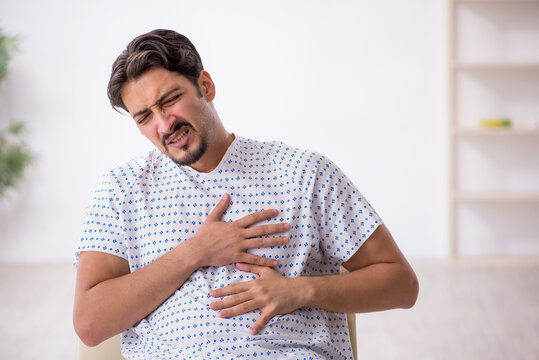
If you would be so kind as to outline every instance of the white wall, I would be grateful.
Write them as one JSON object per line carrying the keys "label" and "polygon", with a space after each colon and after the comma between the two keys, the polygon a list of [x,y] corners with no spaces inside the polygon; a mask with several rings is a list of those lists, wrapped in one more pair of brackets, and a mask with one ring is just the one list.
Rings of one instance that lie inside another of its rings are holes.
{"label": "white wall", "polygon": [[6,117],[24,120],[30,129],[30,145],[39,156],[36,165],[29,171],[19,191],[0,201],[0,262],[70,261],[79,232],[83,208],[89,202],[100,175],[111,166],[149,149],[151,144],[140,135],[129,117],[115,113],[107,102],[106,87],[112,62],[133,37],[155,28],[172,28],[190,37],[198,49],[217,86],[216,106],[227,129],[251,138],[282,140],[290,144],[319,151],[329,156],[348,174],[385,220],[403,251],[410,257],[446,255],[446,126],[445,109],[446,27],[445,0],[313,1],[143,1],[73,1],[1,0],[0,5],[0,25],[6,32],[21,36],[20,53],[13,59],[10,76],[1,89]]}

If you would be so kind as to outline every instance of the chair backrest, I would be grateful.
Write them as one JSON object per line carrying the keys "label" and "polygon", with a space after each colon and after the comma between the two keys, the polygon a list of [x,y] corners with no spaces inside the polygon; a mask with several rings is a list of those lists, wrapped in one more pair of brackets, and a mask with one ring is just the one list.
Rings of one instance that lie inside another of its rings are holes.
{"label": "chair backrest", "polygon": [[354,313],[347,313],[348,326],[351,344],[353,355],[354,360],[358,360],[357,353],[357,341],[356,320],[356,314]]}
{"label": "chair backrest", "polygon": [[107,340],[95,347],[89,347],[85,345],[79,340],[78,360],[125,360],[121,353],[120,349],[121,341],[121,335],[119,334]]}
{"label": "chair backrest", "polygon": [[[357,341],[356,320],[356,314],[354,313],[347,313],[347,318],[349,333],[354,360],[358,360],[357,349]],[[340,268],[340,273],[343,274],[347,273],[350,271],[346,270],[342,265]]]}

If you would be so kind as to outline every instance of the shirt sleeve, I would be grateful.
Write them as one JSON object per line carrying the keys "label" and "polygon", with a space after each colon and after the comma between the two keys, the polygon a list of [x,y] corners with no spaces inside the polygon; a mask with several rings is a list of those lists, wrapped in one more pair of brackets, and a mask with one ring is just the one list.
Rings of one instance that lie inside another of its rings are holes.
{"label": "shirt sleeve", "polygon": [[95,191],[90,205],[87,209],[81,233],[76,249],[74,261],[76,267],[81,251],[98,251],[115,255],[123,258],[127,260],[127,250],[124,239],[122,228],[121,219],[117,204],[118,200],[115,193],[113,183],[111,180],[112,174],[107,172],[101,179]]}
{"label": "shirt sleeve", "polygon": [[319,245],[321,251],[328,260],[336,265],[346,262],[363,244],[383,221],[361,193],[345,174],[332,162],[324,156],[320,156],[317,161],[317,165],[313,174],[314,179],[311,192],[313,211],[319,225],[320,241]]}

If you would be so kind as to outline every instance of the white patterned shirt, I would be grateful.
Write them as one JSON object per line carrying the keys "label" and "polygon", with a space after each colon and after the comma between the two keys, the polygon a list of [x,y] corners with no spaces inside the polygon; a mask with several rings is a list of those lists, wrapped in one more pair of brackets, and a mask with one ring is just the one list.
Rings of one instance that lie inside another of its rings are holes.
{"label": "white patterned shirt", "polygon": [[[259,210],[274,208],[279,210],[279,216],[262,223],[289,222],[292,228],[286,234],[291,240],[286,245],[250,250],[253,254],[279,260],[279,265],[275,269],[286,277],[338,274],[340,265],[352,256],[382,221],[362,195],[336,165],[320,154],[291,147],[280,142],[259,142],[236,136],[218,166],[210,173],[200,173],[190,167],[178,165],[158,150],[120,165],[104,175],[99,184],[86,217],[75,256],[76,262],[81,251],[101,251],[127,259],[132,273],[144,267],[195,234],[225,192],[231,195],[231,204],[223,216],[223,221],[233,221]],[[208,305],[216,300],[208,295],[211,290],[242,281],[254,279],[256,275],[241,271],[232,265],[200,268],[165,302],[139,323],[122,333],[122,354],[130,359],[352,359],[346,314],[312,308],[301,308],[289,314],[276,316],[256,335],[251,335],[249,329],[260,315],[257,311],[226,319],[220,318]]]}

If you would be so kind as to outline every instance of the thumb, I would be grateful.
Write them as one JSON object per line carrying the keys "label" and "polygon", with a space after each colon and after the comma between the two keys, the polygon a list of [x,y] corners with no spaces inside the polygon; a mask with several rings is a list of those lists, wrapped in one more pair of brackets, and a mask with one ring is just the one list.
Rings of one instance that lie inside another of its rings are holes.
{"label": "thumb", "polygon": [[229,206],[230,204],[230,195],[226,193],[222,196],[222,197],[220,201],[216,204],[214,208],[208,216],[207,219],[218,220],[220,220],[223,214]]}

